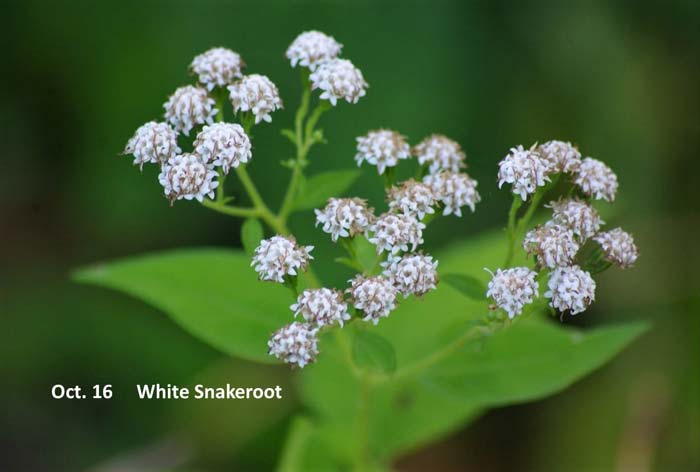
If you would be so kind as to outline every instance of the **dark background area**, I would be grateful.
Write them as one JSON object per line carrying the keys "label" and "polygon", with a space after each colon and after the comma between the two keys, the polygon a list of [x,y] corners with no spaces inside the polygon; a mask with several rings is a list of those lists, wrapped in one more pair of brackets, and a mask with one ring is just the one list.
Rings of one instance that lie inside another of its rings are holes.
{"label": "dark background area", "polygon": [[[177,86],[191,81],[186,69],[193,56],[213,46],[226,46],[242,54],[250,72],[266,74],[278,85],[286,107],[255,131],[255,157],[248,169],[269,201],[279,202],[288,171],[277,164],[293,151],[278,130],[290,126],[299,99],[298,71],[291,69],[283,51],[300,31],[319,28],[344,44],[343,55],[360,67],[371,87],[358,105],[341,104],[321,120],[329,143],[313,149],[309,172],[354,167],[354,137],[381,126],[399,130],[415,143],[432,132],[441,132],[461,142],[483,199],[474,215],[440,220],[426,234],[429,248],[503,225],[511,195],[496,188],[496,165],[512,145],[555,139],[573,140],[585,154],[605,161],[618,173],[622,187],[607,220],[634,233],[642,255],[635,270],[607,272],[599,282],[598,304],[574,322],[585,325],[636,319],[651,319],[654,329],[607,367],[550,400],[493,411],[456,434],[397,462],[400,470],[700,470],[700,281],[698,275],[700,105],[700,3],[693,1],[460,2],[220,1],[4,1],[0,6],[3,71],[0,86],[0,127],[2,138],[0,326],[0,470],[114,470],[169,458],[173,468],[187,462],[195,470],[269,470],[281,446],[290,412],[300,408],[293,398],[278,403],[140,402],[130,392],[138,382],[188,383],[195,379],[237,378],[243,383],[294,381],[284,368],[256,366],[226,358],[187,335],[161,313],[127,297],[70,282],[70,270],[95,261],[184,246],[239,245],[239,222],[210,212],[189,201],[169,208],[151,166],[140,174],[120,152],[138,125],[162,115],[162,103]],[[115,384],[114,400],[74,402],[50,399],[52,384]],[[291,223],[299,239],[317,244],[319,253],[336,250],[314,226],[311,214],[302,214]],[[368,171],[352,190],[381,207],[381,179]],[[329,264],[320,264],[321,276],[341,278]]]}

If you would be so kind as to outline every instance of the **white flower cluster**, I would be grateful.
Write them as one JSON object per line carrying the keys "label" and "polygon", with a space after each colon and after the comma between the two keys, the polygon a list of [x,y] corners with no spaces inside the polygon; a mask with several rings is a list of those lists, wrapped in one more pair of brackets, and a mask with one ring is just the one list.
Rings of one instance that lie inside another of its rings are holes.
{"label": "white flower cluster", "polygon": [[213,123],[214,117],[218,111],[215,107],[215,102],[207,93],[205,89],[189,85],[178,88],[163,106],[165,109],[165,117],[170,123],[176,131],[188,135],[192,128],[198,125],[209,124]]}
{"label": "white flower cluster", "polygon": [[465,173],[457,173],[449,171],[443,171],[435,174],[427,175],[422,181],[432,188],[436,199],[444,206],[443,213],[446,216],[454,213],[458,218],[462,216],[461,207],[468,206],[472,212],[474,212],[476,203],[480,202],[480,196],[476,189],[478,182]]}
{"label": "white flower cluster", "polygon": [[436,288],[438,282],[437,265],[439,263],[430,256],[419,254],[406,254],[401,257],[390,257],[387,262],[383,263],[384,271],[384,276],[388,278],[400,293],[405,297],[412,295],[421,297],[428,292]]}
{"label": "white flower cluster", "polygon": [[537,151],[534,145],[528,150],[524,149],[522,145],[520,145],[511,149],[509,154],[499,163],[498,182],[499,189],[505,183],[512,184],[512,189],[513,193],[520,196],[523,201],[527,200],[527,195],[535,193],[537,188],[545,185],[550,180],[548,176],[549,171],[549,167]]}
{"label": "white flower cluster", "polygon": [[433,134],[422,141],[412,149],[413,155],[417,157],[419,164],[423,165],[428,164],[430,173],[436,173],[440,171],[448,171],[456,173],[466,166],[465,162],[466,156],[461,147],[457,142],[439,134]]}
{"label": "white flower cluster", "polygon": [[159,123],[152,121],[143,125],[137,129],[134,135],[128,142],[123,153],[134,155],[134,165],[138,165],[142,169],[144,163],[163,164],[181,152],[177,142],[177,133],[166,123]]}
{"label": "white flower cluster", "polygon": [[548,282],[548,291],[543,295],[550,299],[550,305],[562,313],[568,311],[573,315],[580,313],[586,310],[595,299],[595,294],[596,284],[591,275],[574,264],[573,266],[555,268],[550,274]]}
{"label": "white flower cluster", "polygon": [[403,182],[400,186],[391,188],[388,193],[389,209],[394,212],[398,212],[410,215],[414,215],[420,220],[427,214],[431,214],[436,211],[432,208],[436,203],[436,196],[431,186],[411,179]]}
{"label": "white flower cluster", "polygon": [[579,243],[575,240],[573,231],[566,227],[552,222],[549,222],[545,224],[537,227],[526,234],[523,241],[523,248],[527,251],[528,255],[535,254],[537,258],[537,266],[551,268],[571,265],[580,247]]}
{"label": "white flower cluster", "polygon": [[359,167],[365,161],[370,164],[376,166],[380,175],[383,174],[387,167],[393,167],[397,165],[400,160],[410,158],[410,148],[404,136],[394,131],[383,129],[378,130],[371,131],[365,136],[356,138],[357,144],[357,152],[355,159]]}
{"label": "white flower cluster", "polygon": [[631,267],[636,261],[638,257],[638,250],[631,235],[620,228],[616,228],[606,232],[598,233],[593,239],[599,243],[605,255],[607,260],[616,264],[623,269]]}
{"label": "white flower cluster", "polygon": [[598,232],[603,222],[595,208],[580,199],[572,198],[570,199],[561,199],[557,201],[550,202],[548,207],[552,209],[552,221],[569,229],[578,237],[580,242],[584,242]]}
{"label": "white flower cluster", "polygon": [[376,325],[379,321],[381,317],[387,317],[394,308],[398,291],[389,279],[381,276],[369,277],[359,275],[350,281],[351,285],[348,290],[354,307],[364,313],[363,321],[370,321]]}
{"label": "white flower cluster", "polygon": [[290,61],[292,67],[300,66],[309,68],[312,72],[322,63],[335,58],[339,55],[342,48],[342,44],[338,43],[334,38],[319,31],[312,30],[301,33],[291,44],[286,51],[286,56]]}
{"label": "white flower cluster", "polygon": [[252,112],[255,118],[256,125],[261,121],[271,122],[272,118],[269,114],[283,107],[277,86],[267,76],[256,74],[251,74],[244,77],[232,85],[228,87],[229,93],[229,97],[235,112]]}
{"label": "white flower cluster", "polygon": [[585,194],[599,200],[605,200],[609,202],[613,202],[618,188],[618,180],[616,175],[607,165],[600,161],[589,157],[582,161],[577,170],[574,181],[581,189]]}
{"label": "white flower cluster", "polygon": [[286,363],[296,365],[301,368],[310,363],[314,362],[319,352],[317,335],[318,329],[306,323],[294,322],[281,328],[274,333],[268,342],[269,354],[274,356]]}
{"label": "white flower cluster", "polygon": [[349,103],[357,103],[359,99],[365,95],[368,85],[359,69],[353,65],[351,61],[344,59],[335,58],[321,63],[309,76],[313,90],[320,89],[321,93],[320,98],[329,101],[334,107],[338,100],[345,100]]}
{"label": "white flower cluster", "polygon": [[503,309],[508,315],[510,319],[521,314],[524,306],[528,304],[532,303],[534,297],[538,296],[539,285],[536,279],[537,273],[525,267],[517,267],[506,269],[497,269],[496,273],[492,273],[492,279],[488,284],[487,297],[491,297],[499,308]]}
{"label": "white flower cluster", "polygon": [[316,225],[321,224],[324,232],[331,234],[331,237],[334,242],[340,237],[346,238],[352,237],[357,234],[365,234],[368,230],[374,219],[372,212],[367,206],[366,201],[358,198],[331,198],[326,206],[323,210],[315,209]]}
{"label": "white flower cluster", "polygon": [[551,140],[544,143],[538,147],[538,152],[541,157],[547,164],[551,172],[556,173],[562,172],[571,173],[576,171],[581,163],[581,153],[571,143],[557,140]]}
{"label": "white flower cluster", "polygon": [[205,87],[210,91],[217,87],[223,87],[230,84],[237,78],[242,76],[242,69],[246,66],[239,54],[229,49],[221,47],[209,49],[209,50],[195,57],[190,66],[191,72],[197,75],[199,83]]}
{"label": "white flower cluster", "polygon": [[344,322],[350,319],[347,305],[343,300],[343,296],[341,292],[325,288],[318,289],[309,289],[305,290],[299,295],[295,304],[290,307],[296,317],[299,313],[308,322],[319,327],[328,326],[336,324],[343,326]]}
{"label": "white flower cluster", "polygon": [[209,168],[198,155],[186,153],[174,157],[163,164],[158,179],[164,189],[165,196],[170,200],[171,204],[176,200],[183,199],[190,200],[195,199],[201,202],[206,195],[213,199],[215,189],[220,184],[215,180],[217,173]]}
{"label": "white flower cluster", "polygon": [[395,254],[401,251],[408,251],[410,246],[413,252],[423,241],[422,232],[426,225],[422,223],[413,215],[402,214],[384,213],[377,218],[370,228],[371,238],[370,236],[369,241],[376,246],[377,252],[379,254],[384,251]]}
{"label": "white flower cluster", "polygon": [[240,164],[248,162],[252,155],[250,139],[245,132],[242,126],[238,124],[222,123],[216,123],[211,125],[205,126],[197,136],[193,144],[195,152],[202,157],[205,163],[220,166],[225,174],[229,173],[230,168],[237,168]]}
{"label": "white flower cluster", "polygon": [[286,275],[293,277],[297,275],[299,271],[306,271],[309,261],[314,258],[309,254],[313,250],[313,246],[300,246],[293,237],[287,237],[278,235],[268,239],[262,240],[256,249],[251,264],[259,275],[260,280],[284,283]]}

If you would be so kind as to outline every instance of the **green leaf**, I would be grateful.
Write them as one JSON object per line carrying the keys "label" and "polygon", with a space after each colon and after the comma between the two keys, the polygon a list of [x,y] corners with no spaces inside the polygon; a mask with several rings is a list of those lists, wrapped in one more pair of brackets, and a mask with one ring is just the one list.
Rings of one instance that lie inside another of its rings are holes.
{"label": "green leaf", "polygon": [[442,281],[449,285],[453,288],[457,290],[465,296],[474,300],[486,300],[486,286],[478,279],[472,276],[464,274],[448,273],[440,276],[441,281]]}
{"label": "green leaf", "polygon": [[293,130],[289,129],[281,129],[281,134],[291,141],[291,143],[296,145],[296,141],[297,141],[295,132]]}
{"label": "green leaf", "polygon": [[339,170],[325,172],[309,177],[304,184],[294,203],[294,210],[300,210],[316,208],[325,205],[326,201],[331,197],[338,197],[348,190],[360,175],[360,170]]}
{"label": "green leaf", "polygon": [[197,338],[228,354],[262,362],[275,362],[267,353],[267,341],[272,332],[291,320],[288,290],[277,284],[260,282],[250,265],[249,258],[239,251],[219,249],[194,249],[175,251],[132,258],[82,269],[73,274],[75,280],[118,290],[142,300],[162,310],[187,331]]}
{"label": "green leaf", "polygon": [[248,218],[243,223],[241,229],[241,241],[245,252],[250,258],[254,254],[255,250],[264,236],[263,227],[259,220],[255,218]]}
{"label": "green leaf", "polygon": [[355,329],[353,341],[352,356],[355,364],[363,369],[388,374],[393,373],[396,369],[396,355],[392,346],[385,338],[368,330],[360,329]]}

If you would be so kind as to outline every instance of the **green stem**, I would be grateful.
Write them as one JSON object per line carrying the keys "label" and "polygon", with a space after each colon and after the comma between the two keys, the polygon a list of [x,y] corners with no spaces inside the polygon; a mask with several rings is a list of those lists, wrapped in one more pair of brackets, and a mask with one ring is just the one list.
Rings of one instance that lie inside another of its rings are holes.
{"label": "green stem", "polygon": [[259,210],[256,208],[252,208],[229,206],[225,205],[223,202],[205,199],[201,202],[203,206],[210,209],[226,215],[245,218],[252,217],[257,217],[261,216]]}
{"label": "green stem", "polygon": [[518,209],[522,206],[522,199],[518,195],[514,195],[512,204],[511,205],[508,218],[508,246],[506,258],[504,263],[504,267],[507,268],[511,265],[514,254],[516,235],[516,218]]}

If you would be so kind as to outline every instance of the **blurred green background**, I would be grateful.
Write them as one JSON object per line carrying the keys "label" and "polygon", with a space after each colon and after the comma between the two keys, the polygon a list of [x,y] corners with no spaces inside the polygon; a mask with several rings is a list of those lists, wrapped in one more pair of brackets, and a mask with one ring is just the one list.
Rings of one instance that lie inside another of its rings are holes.
{"label": "blurred green background", "polygon": [[[135,382],[183,383],[232,378],[244,385],[295,382],[284,368],[258,366],[226,358],[187,335],[161,313],[125,296],[69,282],[70,270],[95,261],[184,246],[239,245],[239,223],[183,201],[169,209],[151,165],[141,175],[120,152],[138,125],[160,116],[164,100],[177,86],[190,82],[186,69],[193,56],[213,46],[226,46],[241,53],[251,72],[267,74],[279,86],[286,108],[255,129],[255,157],[248,169],[271,202],[280,200],[288,170],[276,165],[293,151],[278,130],[290,126],[299,95],[298,74],[283,57],[288,43],[303,30],[319,29],[336,37],[370,84],[367,96],[354,106],[343,103],[321,120],[329,144],[313,148],[310,172],[354,166],[354,137],[379,126],[400,130],[414,143],[436,130],[458,140],[468,153],[469,173],[478,180],[483,200],[474,215],[439,220],[426,235],[429,249],[503,224],[511,195],[496,187],[496,164],[513,145],[553,139],[574,140],[585,154],[604,160],[620,175],[621,191],[608,222],[633,232],[642,254],[635,270],[607,272],[599,282],[598,303],[575,323],[589,325],[633,319],[651,319],[654,329],[608,366],[552,399],[490,412],[460,432],[397,461],[397,470],[559,470],[589,471],[700,470],[700,308],[698,187],[700,135],[700,3],[694,1],[459,2],[279,1],[4,1],[0,4],[3,63],[0,109],[3,148],[0,208],[3,222],[0,298],[0,471],[127,470],[270,470],[280,450],[291,413],[300,407],[291,396],[283,402],[140,402],[133,397]],[[51,400],[52,384],[115,384],[115,400],[76,402]],[[291,223],[299,239],[319,245],[318,253],[336,250],[314,226],[311,214],[302,214]],[[381,179],[368,171],[352,190],[381,207]],[[320,275],[337,282],[346,275],[320,260]]]}

